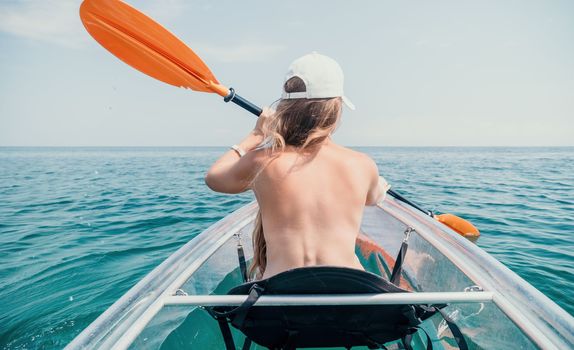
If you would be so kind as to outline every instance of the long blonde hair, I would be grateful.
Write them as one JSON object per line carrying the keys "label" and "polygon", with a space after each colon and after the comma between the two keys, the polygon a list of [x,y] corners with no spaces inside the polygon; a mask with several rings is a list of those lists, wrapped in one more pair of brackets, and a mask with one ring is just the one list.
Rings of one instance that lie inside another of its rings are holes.
{"label": "long blonde hair", "polygon": [[[335,131],[341,115],[342,101],[340,97],[333,98],[309,99],[282,99],[278,104],[275,112],[271,119],[265,126],[263,131],[266,142],[269,146],[269,153],[276,154],[282,152],[288,146],[293,146],[299,151],[311,151],[323,142]],[[249,275],[259,279],[264,273],[267,261],[266,248],[261,210],[259,210],[254,223],[254,229],[252,237],[254,253],[254,258],[249,270]],[[284,87],[285,92],[289,93],[306,91],[305,83],[299,77],[293,77],[285,82]]]}

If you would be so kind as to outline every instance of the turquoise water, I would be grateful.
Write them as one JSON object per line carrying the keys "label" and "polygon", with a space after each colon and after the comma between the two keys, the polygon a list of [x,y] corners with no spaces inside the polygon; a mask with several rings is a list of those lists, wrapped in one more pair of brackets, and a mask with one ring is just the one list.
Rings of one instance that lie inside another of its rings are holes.
{"label": "turquoise water", "polygon": [[[224,148],[0,148],[0,349],[60,349],[141,278],[170,254],[209,225],[252,199],[251,193],[234,196],[211,193],[203,183],[203,173]],[[574,301],[571,297],[574,281],[574,148],[362,148],[379,163],[380,170],[397,191],[428,209],[460,215],[474,222],[483,233],[478,244],[574,315]]]}

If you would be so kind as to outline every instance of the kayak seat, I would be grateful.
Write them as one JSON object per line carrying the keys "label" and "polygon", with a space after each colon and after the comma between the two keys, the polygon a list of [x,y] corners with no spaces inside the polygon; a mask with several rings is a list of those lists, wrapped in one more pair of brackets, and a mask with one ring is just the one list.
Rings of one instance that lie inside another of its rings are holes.
{"label": "kayak seat", "polygon": [[[418,332],[420,323],[440,311],[445,305],[343,305],[301,306],[253,306],[261,295],[357,294],[402,293],[409,292],[372,273],[350,268],[326,266],[318,266],[292,269],[266,279],[242,284],[230,290],[229,295],[249,295],[246,301],[238,307],[222,306],[205,308],[219,323],[227,349],[231,350],[235,348],[229,327],[229,323],[247,336],[243,349],[249,349],[251,341],[270,349],[291,349],[302,348],[343,347],[349,349],[355,346],[366,346],[372,349],[385,348],[385,343],[402,339],[406,349],[411,349],[410,342],[414,333]],[[461,349],[466,349],[466,344],[459,329],[447,318],[447,325],[457,328],[453,333]],[[432,344],[427,333],[427,349],[432,349]]]}

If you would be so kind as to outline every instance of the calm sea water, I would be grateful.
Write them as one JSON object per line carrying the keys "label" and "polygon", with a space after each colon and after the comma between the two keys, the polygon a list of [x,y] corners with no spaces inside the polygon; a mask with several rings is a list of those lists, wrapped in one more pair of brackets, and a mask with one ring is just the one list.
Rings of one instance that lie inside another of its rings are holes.
{"label": "calm sea water", "polygon": [[[203,173],[224,149],[217,148],[0,148],[0,349],[60,349],[147,273],[173,252],[208,226],[254,198],[248,193],[237,196],[214,194],[203,183]],[[472,221],[483,233],[477,244],[489,252],[572,314],[574,307],[574,148],[362,148],[378,162],[380,171],[399,192],[428,209],[460,215]]]}

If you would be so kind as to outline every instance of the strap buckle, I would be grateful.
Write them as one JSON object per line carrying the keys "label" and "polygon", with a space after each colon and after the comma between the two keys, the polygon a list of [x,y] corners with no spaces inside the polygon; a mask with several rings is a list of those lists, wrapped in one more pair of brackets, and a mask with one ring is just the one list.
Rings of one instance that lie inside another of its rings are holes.
{"label": "strap buckle", "polygon": [[404,232],[405,236],[405,238],[403,240],[404,243],[408,242],[409,239],[412,232],[416,232],[417,231],[413,228],[409,226]]}

